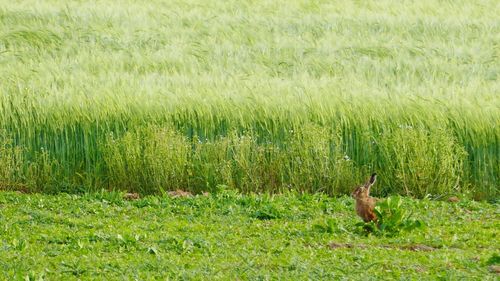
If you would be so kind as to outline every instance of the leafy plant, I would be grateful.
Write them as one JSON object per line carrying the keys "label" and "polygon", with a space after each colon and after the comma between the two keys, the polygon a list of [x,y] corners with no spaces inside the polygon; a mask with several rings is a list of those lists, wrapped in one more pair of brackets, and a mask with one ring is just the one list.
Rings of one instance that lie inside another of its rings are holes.
{"label": "leafy plant", "polygon": [[360,227],[366,231],[371,232],[377,235],[393,237],[404,231],[411,231],[425,226],[424,222],[416,219],[412,219],[412,213],[409,213],[403,205],[402,199],[399,197],[389,197],[385,200],[378,203],[377,204],[374,210],[377,217],[377,222],[359,223],[356,226]]}
{"label": "leafy plant", "polygon": [[269,220],[281,218],[282,216],[279,210],[274,206],[270,204],[265,204],[261,206],[252,214],[252,218],[253,217],[260,220]]}
{"label": "leafy plant", "polygon": [[488,259],[489,260],[485,263],[488,265],[496,265],[500,264],[500,255],[495,253]]}
{"label": "leafy plant", "polygon": [[324,224],[322,223],[314,224],[312,227],[313,230],[317,232],[326,233],[332,234],[333,233],[339,232],[339,227],[334,219],[330,218],[328,218]]}

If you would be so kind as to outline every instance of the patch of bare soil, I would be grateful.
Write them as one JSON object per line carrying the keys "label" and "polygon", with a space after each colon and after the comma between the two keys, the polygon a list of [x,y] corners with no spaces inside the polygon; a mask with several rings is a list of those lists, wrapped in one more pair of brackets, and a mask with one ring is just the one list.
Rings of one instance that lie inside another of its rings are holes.
{"label": "patch of bare soil", "polygon": [[417,244],[413,245],[410,245],[399,247],[400,249],[412,251],[432,251],[436,250],[436,248],[429,246],[421,244]]}
{"label": "patch of bare soil", "polygon": [[174,191],[170,191],[169,190],[168,195],[173,198],[184,197],[192,197],[193,195],[193,194],[187,191],[184,191],[180,189],[178,189]]}
{"label": "patch of bare soil", "polygon": [[18,194],[30,194],[33,192],[26,186],[21,184],[17,185],[12,185],[8,184],[10,185],[0,185],[0,191],[10,192],[14,192]]}
{"label": "patch of bare soil", "polygon": [[355,245],[350,243],[337,243],[333,242],[328,245],[328,247],[331,249],[348,248],[350,249],[355,248],[359,248],[364,249],[368,247],[364,244],[359,244]]}
{"label": "patch of bare soil", "polygon": [[500,274],[500,265],[493,265],[489,266],[489,268],[490,272],[497,273],[495,274]]}
{"label": "patch of bare soil", "polygon": [[137,193],[126,193],[123,195],[123,199],[128,200],[136,200],[140,199],[140,195]]}
{"label": "patch of bare soil", "polygon": [[[390,249],[396,249],[412,251],[432,251],[438,249],[433,247],[421,244],[416,244],[412,245],[407,245],[401,246],[389,245],[373,246],[376,247],[380,247]],[[360,244],[342,243],[331,242],[328,246],[331,249],[337,249],[346,248],[351,249],[355,248],[364,249],[368,248],[368,246],[364,244]]]}

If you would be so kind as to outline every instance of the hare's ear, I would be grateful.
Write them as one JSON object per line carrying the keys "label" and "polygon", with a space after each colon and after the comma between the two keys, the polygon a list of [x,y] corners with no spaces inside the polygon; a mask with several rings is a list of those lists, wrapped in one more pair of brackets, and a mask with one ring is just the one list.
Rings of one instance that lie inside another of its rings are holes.
{"label": "hare's ear", "polygon": [[365,187],[369,188],[370,187],[375,183],[377,174],[375,173],[373,173],[370,178],[365,184]]}

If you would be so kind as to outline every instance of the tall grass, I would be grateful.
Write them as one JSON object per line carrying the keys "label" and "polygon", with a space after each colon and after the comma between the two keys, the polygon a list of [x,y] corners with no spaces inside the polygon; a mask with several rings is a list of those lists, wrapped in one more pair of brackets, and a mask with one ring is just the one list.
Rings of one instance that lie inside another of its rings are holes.
{"label": "tall grass", "polygon": [[220,183],[248,192],[259,191],[279,192],[288,189],[335,194],[345,193],[375,169],[382,180],[374,192],[380,194],[398,193],[419,196],[467,192],[478,198],[495,198],[498,194],[500,167],[500,105],[499,60],[500,7],[495,1],[409,2],[374,1],[330,3],[303,1],[210,1],[173,1],[166,3],[159,1],[108,1],[104,3],[51,2],[27,1],[12,3],[0,0],[0,188],[47,192],[96,190],[101,188],[132,190],[149,193],[178,188],[196,191],[212,190]]}

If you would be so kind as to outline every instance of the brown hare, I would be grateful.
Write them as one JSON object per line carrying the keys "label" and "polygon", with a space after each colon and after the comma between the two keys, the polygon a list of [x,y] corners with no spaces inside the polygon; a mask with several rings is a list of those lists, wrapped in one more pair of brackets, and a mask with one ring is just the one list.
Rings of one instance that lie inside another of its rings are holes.
{"label": "brown hare", "polygon": [[378,200],[377,198],[374,198],[369,195],[371,186],[375,183],[376,179],[376,173],[373,173],[368,181],[362,186],[357,187],[352,193],[352,197],[356,200],[356,212],[365,222],[376,221],[378,220],[374,212],[375,205]]}

